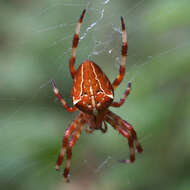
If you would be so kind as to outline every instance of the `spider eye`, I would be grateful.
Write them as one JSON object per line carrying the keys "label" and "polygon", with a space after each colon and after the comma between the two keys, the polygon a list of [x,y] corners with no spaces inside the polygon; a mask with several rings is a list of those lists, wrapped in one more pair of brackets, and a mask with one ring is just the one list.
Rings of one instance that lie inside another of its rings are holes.
{"label": "spider eye", "polygon": [[97,89],[96,93],[100,93],[102,91],[98,90]]}

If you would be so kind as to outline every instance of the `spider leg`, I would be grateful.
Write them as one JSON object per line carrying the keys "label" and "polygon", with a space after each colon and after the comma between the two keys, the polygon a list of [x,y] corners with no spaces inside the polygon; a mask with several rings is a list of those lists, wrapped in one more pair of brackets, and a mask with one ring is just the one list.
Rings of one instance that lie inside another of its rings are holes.
{"label": "spider leg", "polygon": [[138,141],[138,139],[135,131],[131,124],[126,121],[122,119],[118,116],[112,112],[110,110],[109,112],[110,115],[113,119],[114,117],[114,120],[118,121],[120,126],[122,126],[124,129],[125,130],[129,131],[131,134],[135,142],[136,146],[137,153],[138,152],[140,153],[143,152],[143,148],[142,147]]}
{"label": "spider leg", "polygon": [[63,98],[59,91],[56,87],[54,80],[51,81],[53,89],[53,90],[56,96],[62,104],[67,111],[70,112],[75,112],[77,109],[77,107],[73,106],[74,107],[69,107]]}
{"label": "spider leg", "polygon": [[114,89],[122,82],[125,72],[125,67],[127,52],[127,46],[128,48],[127,39],[127,34],[125,29],[125,25],[123,17],[121,17],[122,33],[122,56],[120,66],[120,73],[117,77],[112,84],[112,85]]}
{"label": "spider leg", "polygon": [[117,121],[112,118],[107,114],[105,117],[105,120],[116,130],[121,134],[128,139],[129,148],[130,152],[130,160],[121,160],[121,162],[127,163],[131,163],[135,161],[135,155],[133,142],[133,138],[126,130],[122,129],[122,128],[118,123]]}
{"label": "spider leg", "polygon": [[102,133],[106,133],[108,127],[107,126],[106,122],[104,121],[103,120],[104,125],[104,129],[101,125],[100,131],[101,130]]}
{"label": "spider leg", "polygon": [[126,99],[130,93],[131,85],[130,81],[128,84],[128,86],[123,96],[120,100],[119,102],[112,102],[111,106],[114,107],[118,107],[122,106]]}
{"label": "spider leg", "polygon": [[64,178],[66,182],[69,182],[68,176],[70,168],[71,162],[72,153],[72,149],[75,144],[79,138],[81,133],[82,128],[85,122],[86,121],[84,121],[80,123],[80,126],[79,124],[76,130],[73,134],[69,142],[67,149],[67,155],[66,166],[64,170]]}
{"label": "spider leg", "polygon": [[122,123],[123,127],[124,125],[126,129],[131,132],[132,135],[135,141],[137,153],[138,151],[139,153],[143,152],[143,148],[142,147],[138,141],[138,139],[136,133],[131,124],[126,121],[123,120]]}
{"label": "spider leg", "polygon": [[76,51],[78,44],[79,38],[79,34],[80,30],[84,15],[85,15],[86,10],[84,9],[79,19],[77,26],[75,30],[75,33],[73,39],[72,51],[72,55],[70,59],[70,70],[72,78],[74,78],[74,76],[76,72],[75,68],[74,67],[76,55]]}
{"label": "spider leg", "polygon": [[63,161],[63,160],[66,150],[68,142],[68,140],[70,136],[76,128],[77,126],[80,122],[82,116],[81,112],[69,126],[66,130],[62,143],[62,148],[61,146],[60,154],[59,154],[56,166],[56,170],[59,170],[61,165]]}

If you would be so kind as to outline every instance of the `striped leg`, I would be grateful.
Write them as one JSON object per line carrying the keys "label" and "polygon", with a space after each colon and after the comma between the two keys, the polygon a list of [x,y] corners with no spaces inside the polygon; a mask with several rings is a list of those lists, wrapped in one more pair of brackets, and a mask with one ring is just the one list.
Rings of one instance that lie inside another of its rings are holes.
{"label": "striped leg", "polygon": [[129,81],[128,86],[123,96],[120,100],[119,102],[112,102],[111,106],[115,107],[119,107],[122,106],[128,96],[130,92],[131,87],[131,83]]}
{"label": "striped leg", "polygon": [[130,132],[135,142],[136,146],[137,153],[138,152],[140,153],[143,152],[143,148],[142,147],[138,141],[138,139],[136,133],[131,124],[126,121],[122,119],[114,113],[110,111],[109,110],[109,115],[115,120],[117,121],[120,126],[122,126],[125,131]]}
{"label": "striped leg", "polygon": [[63,160],[66,150],[68,142],[68,140],[70,136],[76,128],[80,121],[82,114],[81,116],[81,112],[70,125],[67,129],[64,135],[63,142],[62,140],[62,145],[59,156],[57,162],[56,166],[56,170],[59,170],[61,165],[63,161]]}
{"label": "striped leg", "polygon": [[64,107],[68,112],[75,112],[77,109],[77,107],[73,106],[74,107],[69,107],[65,101],[62,96],[59,92],[59,91],[56,87],[54,80],[51,81],[53,89],[53,90],[55,94]]}
{"label": "striped leg", "polygon": [[66,182],[69,182],[68,176],[70,168],[71,162],[72,153],[72,149],[75,144],[79,138],[80,136],[83,125],[85,122],[82,123],[82,121],[79,126],[78,126],[76,130],[73,134],[69,142],[67,149],[67,157],[66,166],[64,172],[64,178]]}
{"label": "striped leg", "polygon": [[122,82],[125,72],[125,67],[127,52],[127,34],[125,29],[125,25],[123,17],[121,17],[122,33],[122,56],[120,66],[120,73],[117,77],[112,84],[112,85],[114,89]]}
{"label": "striped leg", "polygon": [[140,153],[143,152],[143,148],[142,147],[138,141],[138,139],[136,133],[131,124],[126,121],[125,122],[123,119],[122,124],[128,131],[130,131],[135,141],[137,153],[138,152]]}
{"label": "striped leg", "polygon": [[134,162],[135,158],[135,155],[133,141],[133,137],[131,136],[130,135],[126,130],[122,129],[122,128],[114,118],[110,117],[109,113],[108,115],[105,116],[105,120],[116,130],[121,134],[128,139],[129,148],[130,152],[130,160],[122,160],[120,161],[126,163],[130,163]]}
{"label": "striped leg", "polygon": [[85,15],[86,10],[84,9],[81,15],[77,25],[73,39],[72,51],[72,55],[70,59],[70,70],[72,78],[74,78],[75,72],[76,74],[76,71],[74,67],[76,55],[76,49],[78,44],[79,38],[79,34],[80,30],[84,15]]}

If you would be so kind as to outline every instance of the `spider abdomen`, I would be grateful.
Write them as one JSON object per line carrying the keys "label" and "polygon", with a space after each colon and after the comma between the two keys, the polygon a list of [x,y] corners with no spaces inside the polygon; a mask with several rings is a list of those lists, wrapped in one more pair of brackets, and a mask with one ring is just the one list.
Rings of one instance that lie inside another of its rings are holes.
{"label": "spider abdomen", "polygon": [[75,74],[74,79],[72,91],[73,103],[77,108],[86,113],[95,113],[100,112],[104,110],[110,105],[113,100],[114,94],[112,86],[109,80],[102,70],[101,71],[100,67],[93,62],[89,60],[85,60],[79,67]]}

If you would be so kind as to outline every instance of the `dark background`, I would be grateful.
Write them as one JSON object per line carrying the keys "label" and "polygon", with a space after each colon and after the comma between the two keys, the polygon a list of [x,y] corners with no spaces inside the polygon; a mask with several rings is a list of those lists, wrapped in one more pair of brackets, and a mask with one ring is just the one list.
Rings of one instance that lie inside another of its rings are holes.
{"label": "dark background", "polygon": [[[0,2],[0,190],[12,189],[16,190],[51,189],[66,189],[111,190],[136,189],[188,190],[190,186],[190,140],[190,116],[190,88],[190,68],[189,64],[190,56],[190,0],[184,0],[180,1],[176,0],[111,0],[104,1],[70,0],[41,0],[37,1],[23,0],[9,0]],[[53,93],[50,80],[54,79],[68,104],[72,106],[72,99],[71,95],[72,81],[69,71],[68,61],[70,57],[72,39],[78,18],[84,8],[88,8],[85,16],[81,31],[81,38],[77,53],[76,68],[85,59],[91,59],[97,63],[113,82],[118,73],[121,45],[120,15],[124,16],[127,26],[129,48],[126,67],[127,73],[123,82],[115,92],[115,100],[119,100],[122,96],[128,81],[132,81],[132,89],[127,101],[121,108],[111,108],[112,111],[133,124],[136,130],[144,149],[143,155],[136,154],[136,162],[132,164],[122,164],[117,161],[129,157],[128,142],[110,126],[107,133],[103,134],[96,130],[91,136],[83,132],[73,151],[71,170],[71,181],[69,185],[64,183],[61,173],[55,171],[55,165],[65,130],[77,113],[68,113],[59,103]]]}

